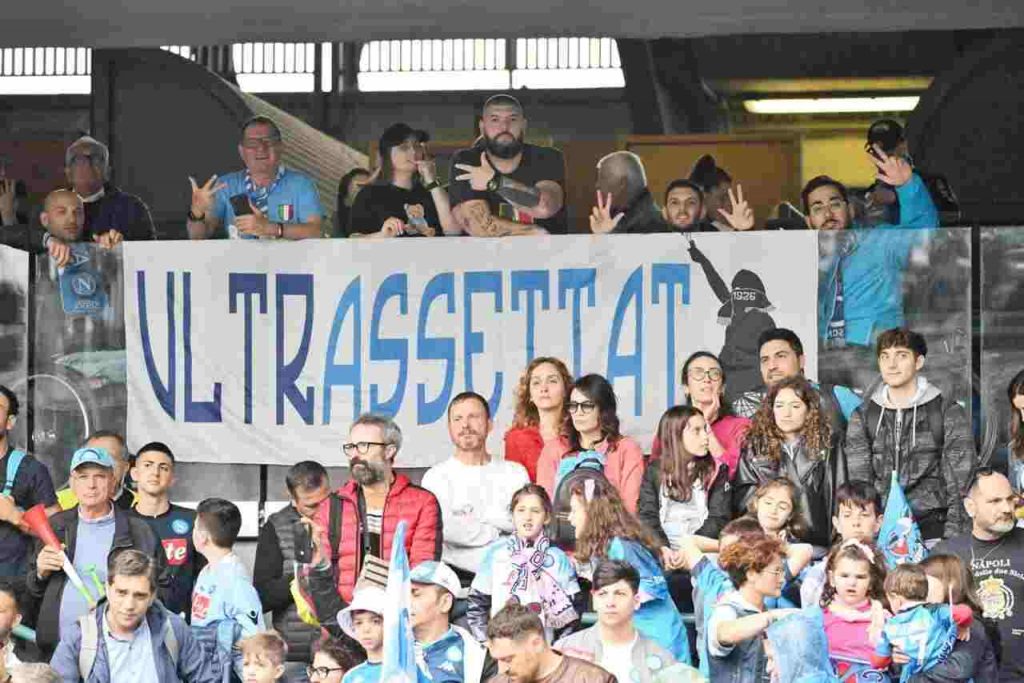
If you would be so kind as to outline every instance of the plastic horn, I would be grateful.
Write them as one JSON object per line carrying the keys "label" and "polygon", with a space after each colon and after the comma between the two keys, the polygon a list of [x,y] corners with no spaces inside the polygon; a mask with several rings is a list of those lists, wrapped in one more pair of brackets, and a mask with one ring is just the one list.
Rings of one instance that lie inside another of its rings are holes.
{"label": "plastic horn", "polygon": [[86,569],[86,571],[92,579],[94,585],[98,591],[98,595],[102,596],[105,591],[101,580],[98,574],[97,567],[94,565],[89,565]]}
{"label": "plastic horn", "polygon": [[86,601],[90,609],[96,606],[96,600],[87,587],[76,569],[65,553],[64,555],[63,570],[74,586]]}
{"label": "plastic horn", "polygon": [[12,635],[22,640],[33,643],[36,643],[36,632],[31,628],[22,624],[20,624],[12,629]]}
{"label": "plastic horn", "polygon": [[64,552],[60,542],[53,530],[43,505],[39,504],[24,512],[22,522],[29,531],[39,538],[47,545],[60,551],[63,556],[63,570],[72,583],[86,601],[90,608],[95,607],[96,601],[85,585],[77,571]]}

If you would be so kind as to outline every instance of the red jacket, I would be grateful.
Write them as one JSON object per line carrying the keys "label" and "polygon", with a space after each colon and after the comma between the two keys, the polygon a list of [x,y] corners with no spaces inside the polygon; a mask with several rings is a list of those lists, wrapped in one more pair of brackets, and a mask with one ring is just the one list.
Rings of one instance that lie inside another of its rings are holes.
{"label": "red jacket", "polygon": [[[422,562],[441,559],[443,538],[441,513],[437,500],[431,492],[411,483],[407,476],[397,473],[385,501],[382,523],[382,561],[390,561],[391,545],[398,522],[403,519],[407,524],[406,547],[411,568]],[[362,493],[357,481],[349,480],[334,493],[341,504],[341,532],[338,548],[331,548],[331,559],[338,558],[337,592],[346,603],[351,601],[354,587],[362,566],[362,522],[359,510]],[[329,535],[331,496],[321,503],[316,514],[316,521],[322,531],[323,547],[330,548]]]}
{"label": "red jacket", "polygon": [[504,457],[506,461],[519,463],[525,467],[531,482],[536,483],[537,479],[537,463],[545,443],[537,426],[510,428],[505,434],[504,438],[505,448]]}

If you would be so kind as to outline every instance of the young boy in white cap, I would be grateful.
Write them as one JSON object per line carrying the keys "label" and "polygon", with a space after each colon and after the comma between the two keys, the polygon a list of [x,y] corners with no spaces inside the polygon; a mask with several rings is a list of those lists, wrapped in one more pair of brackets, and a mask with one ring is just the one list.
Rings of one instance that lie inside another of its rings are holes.
{"label": "young boy in white cap", "polygon": [[426,672],[433,683],[479,683],[482,677],[485,655],[483,646],[466,630],[451,624],[451,615],[456,599],[462,593],[462,587],[454,571],[443,562],[427,561],[417,565],[410,573],[411,589],[411,603],[410,616],[420,668]]}
{"label": "young boy in white cap", "polygon": [[383,607],[385,600],[385,591],[376,586],[368,585],[356,589],[353,595],[353,601],[344,609],[339,612],[337,617],[338,623],[343,632],[362,646],[367,655],[367,660],[345,673],[341,683],[376,683],[380,678],[383,655]]}

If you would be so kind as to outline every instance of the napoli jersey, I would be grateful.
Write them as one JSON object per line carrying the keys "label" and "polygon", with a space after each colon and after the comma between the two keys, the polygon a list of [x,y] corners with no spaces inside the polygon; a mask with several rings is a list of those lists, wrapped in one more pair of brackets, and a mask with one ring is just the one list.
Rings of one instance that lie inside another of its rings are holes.
{"label": "napoli jersey", "polygon": [[417,653],[421,670],[425,669],[432,683],[464,683],[465,647],[462,638],[454,629],[450,628],[446,634],[436,641],[428,645],[422,647],[417,643]]}
{"label": "napoli jersey", "polygon": [[925,671],[942,662],[951,651],[957,634],[957,629],[949,604],[926,604],[893,615],[886,623],[883,629],[880,640],[875,649],[876,656],[892,657],[893,647],[897,646],[905,652],[910,661],[903,669],[900,681],[907,681],[914,674]]}
{"label": "napoli jersey", "polygon": [[367,661],[362,663],[346,672],[342,679],[342,683],[378,683],[381,674],[382,662],[372,663]]}
{"label": "napoli jersey", "polygon": [[192,602],[191,625],[194,630],[216,627],[218,645],[222,652],[231,652],[236,673],[242,678],[242,653],[234,649],[235,641],[264,630],[263,612],[260,600],[247,571],[237,556],[232,553],[215,564],[206,566],[200,573],[195,586]]}

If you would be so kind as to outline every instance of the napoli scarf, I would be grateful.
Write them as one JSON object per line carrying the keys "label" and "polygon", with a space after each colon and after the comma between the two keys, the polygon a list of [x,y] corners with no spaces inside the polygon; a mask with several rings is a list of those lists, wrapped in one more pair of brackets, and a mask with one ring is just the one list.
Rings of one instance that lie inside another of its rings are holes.
{"label": "napoli scarf", "polygon": [[579,618],[569,596],[559,583],[558,579],[546,569],[546,565],[550,565],[548,553],[550,542],[544,533],[532,544],[513,535],[508,538],[511,568],[509,593],[510,601],[539,610],[539,616],[546,627],[557,629],[563,628]]}

